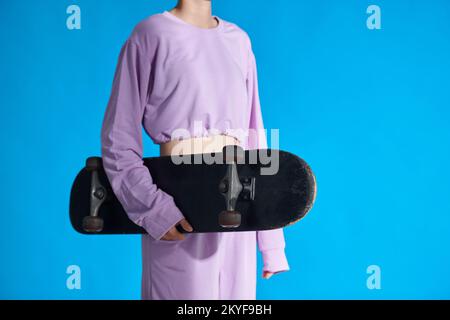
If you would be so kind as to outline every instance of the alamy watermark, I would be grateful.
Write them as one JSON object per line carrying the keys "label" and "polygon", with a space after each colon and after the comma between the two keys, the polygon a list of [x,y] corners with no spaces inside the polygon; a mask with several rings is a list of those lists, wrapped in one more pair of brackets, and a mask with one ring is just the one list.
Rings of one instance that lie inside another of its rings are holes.
{"label": "alamy watermark", "polygon": [[69,265],[66,270],[66,274],[68,274],[68,276],[66,280],[66,286],[68,290],[81,290],[81,268],[77,265]]}
{"label": "alamy watermark", "polygon": [[379,6],[377,5],[371,5],[367,7],[366,13],[371,15],[366,19],[366,25],[369,30],[377,30],[381,29],[381,10]]}
{"label": "alamy watermark", "polygon": [[66,12],[69,15],[66,20],[66,25],[67,29],[72,30],[80,30],[81,28],[81,10],[79,6],[77,5],[71,5],[67,7]]}
{"label": "alamy watermark", "polygon": [[[266,129],[227,129],[225,132],[215,128],[209,128],[206,136],[205,134],[203,121],[195,121],[192,132],[187,129],[179,128],[173,131],[171,135],[171,141],[187,142],[175,144],[170,153],[172,162],[177,165],[184,164],[225,164],[222,150],[217,150],[217,140],[213,139],[215,137],[221,137],[226,145],[225,141],[227,137],[234,138],[234,144],[244,148],[236,149],[230,148],[227,154],[233,158],[236,154],[236,164],[261,164],[261,175],[275,175],[279,169],[279,129],[271,129],[270,134],[271,148],[267,150],[266,135]],[[247,157],[242,156],[244,149],[250,150]],[[201,150],[197,154],[194,150]]]}
{"label": "alamy watermark", "polygon": [[367,267],[366,271],[369,276],[368,277],[366,281],[366,285],[369,290],[380,290],[381,288],[381,270],[380,266],[376,265],[371,265]]}

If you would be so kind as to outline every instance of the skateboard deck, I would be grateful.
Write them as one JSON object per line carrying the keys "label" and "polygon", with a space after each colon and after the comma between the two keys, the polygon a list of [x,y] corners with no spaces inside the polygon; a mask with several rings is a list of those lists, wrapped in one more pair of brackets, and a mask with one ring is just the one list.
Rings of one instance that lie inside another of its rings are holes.
{"label": "skateboard deck", "polygon": [[[149,170],[154,183],[161,189],[172,196],[177,206],[192,226],[195,232],[222,232],[268,230],[284,227],[300,220],[311,210],[316,196],[316,182],[314,174],[308,164],[296,155],[284,151],[271,149],[244,151],[235,147],[225,147],[221,153],[184,155],[184,163],[177,165],[170,156],[147,158],[143,158],[144,164]],[[103,168],[101,158],[89,158],[86,165],[78,174],[72,186],[70,198],[70,221],[76,231],[83,234],[142,234],[146,231],[132,222],[113,192]],[[211,164],[205,163],[205,156],[216,161]]]}

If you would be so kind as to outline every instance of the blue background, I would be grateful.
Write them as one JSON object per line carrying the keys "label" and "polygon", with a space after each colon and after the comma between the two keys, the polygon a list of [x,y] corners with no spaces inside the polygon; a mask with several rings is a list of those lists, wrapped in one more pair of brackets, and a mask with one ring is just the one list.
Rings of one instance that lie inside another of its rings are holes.
{"label": "blue background", "polygon": [[[360,1],[265,1],[215,0],[214,14],[239,25],[251,35],[258,64],[260,93],[266,128],[280,128],[281,147],[305,158],[312,166],[317,176],[319,192],[315,208],[305,220],[285,230],[290,270],[267,281],[258,279],[258,298],[295,299],[328,298],[390,299],[395,298],[450,298],[450,172],[448,168],[450,161],[450,4],[446,0],[420,1]],[[74,232],[67,217],[71,183],[87,156],[100,154],[100,129],[120,48],[137,22],[152,14],[172,8],[174,1],[116,0],[50,1],[10,0],[0,2],[1,66],[0,89],[0,140],[1,150],[0,298],[79,299],[140,299],[140,237],[134,236],[87,237]],[[66,285],[66,268],[74,263],[82,269],[82,290],[67,290]],[[82,14],[82,29],[70,31],[66,26],[66,8],[72,4],[80,5]],[[382,12],[382,30],[368,30],[366,9],[371,4],[380,5]],[[373,264],[381,266],[381,290],[368,290],[366,268]],[[159,150],[146,138],[146,156],[156,156]]]}

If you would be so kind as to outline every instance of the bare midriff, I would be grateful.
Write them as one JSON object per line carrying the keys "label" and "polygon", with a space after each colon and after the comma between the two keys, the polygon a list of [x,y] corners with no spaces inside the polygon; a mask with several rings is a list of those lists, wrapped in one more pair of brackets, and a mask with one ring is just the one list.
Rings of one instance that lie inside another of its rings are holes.
{"label": "bare midriff", "polygon": [[160,155],[163,156],[177,155],[188,154],[209,153],[214,152],[221,152],[224,146],[229,145],[240,145],[239,140],[231,136],[225,135],[213,135],[215,136],[203,137],[199,137],[187,139],[179,140],[173,140],[166,143],[160,144]]}

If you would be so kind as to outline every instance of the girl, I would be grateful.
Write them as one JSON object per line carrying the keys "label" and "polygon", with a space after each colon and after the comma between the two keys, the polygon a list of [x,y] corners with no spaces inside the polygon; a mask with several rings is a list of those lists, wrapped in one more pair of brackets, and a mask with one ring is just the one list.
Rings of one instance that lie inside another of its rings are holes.
{"label": "girl", "polygon": [[[142,127],[155,143],[160,145],[160,155],[169,155],[176,150],[186,154],[202,152],[208,147],[208,151],[220,151],[224,145],[237,144],[246,149],[267,148],[265,135],[238,134],[253,129],[264,129],[259,101],[255,58],[248,35],[236,25],[211,14],[211,2],[206,0],[181,0],[173,10],[150,16],[138,24],[122,47],[102,128],[102,155],[105,169],[114,191],[130,218],[149,233],[142,237],[143,270],[142,281],[142,299],[256,299],[256,243],[262,253],[264,263],[263,278],[269,278],[275,273],[290,270],[284,251],[285,243],[282,229],[257,232],[209,233],[195,234],[172,198],[155,185],[148,170],[143,164]],[[178,131],[190,134],[175,138],[173,132]],[[178,224],[188,233],[182,234],[175,228]]]}

